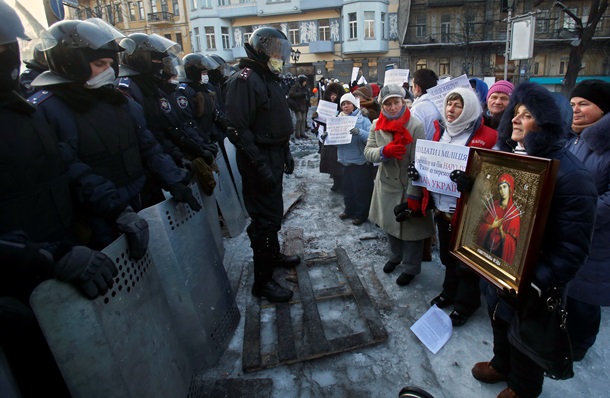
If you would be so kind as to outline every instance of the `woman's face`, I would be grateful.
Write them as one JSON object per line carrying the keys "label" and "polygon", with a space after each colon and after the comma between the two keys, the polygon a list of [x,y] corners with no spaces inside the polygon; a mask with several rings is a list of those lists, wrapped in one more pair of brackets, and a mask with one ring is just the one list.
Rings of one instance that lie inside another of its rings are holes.
{"label": "woman's face", "polygon": [[498,187],[499,194],[501,199],[504,200],[508,199],[510,195],[510,189],[509,185],[505,182],[502,182]]}
{"label": "woman's face", "polygon": [[343,101],[341,104],[341,110],[342,110],[344,114],[350,114],[354,111],[355,107],[350,101]]}
{"label": "woman's face", "polygon": [[88,80],[90,80],[94,78],[112,66],[114,62],[112,58],[102,58],[93,61],[89,63],[92,72]]}
{"label": "woman's face", "polygon": [[539,129],[533,116],[524,105],[520,105],[515,111],[515,115],[512,120],[512,125],[513,129],[511,139],[522,144],[524,139],[526,135]]}
{"label": "woman's face", "polygon": [[574,97],[569,101],[573,111],[573,124],[577,126],[588,125],[597,122],[603,115],[603,111],[595,104],[581,97]]}
{"label": "woman's face", "polygon": [[332,93],[331,92],[330,97],[331,102],[334,102],[336,99],[338,95],[336,93]]}
{"label": "woman's face", "polygon": [[392,97],[387,99],[383,103],[383,109],[387,114],[391,116],[395,116],[399,114],[403,107],[404,103],[402,98],[396,97]]}
{"label": "woman's face", "polygon": [[491,94],[487,101],[487,108],[491,115],[495,115],[503,112],[506,108],[509,102],[509,96],[506,94],[497,92],[492,94]]}
{"label": "woman's face", "polygon": [[449,122],[453,122],[462,114],[463,110],[463,102],[459,98],[454,100],[448,100],[445,111],[446,120]]}

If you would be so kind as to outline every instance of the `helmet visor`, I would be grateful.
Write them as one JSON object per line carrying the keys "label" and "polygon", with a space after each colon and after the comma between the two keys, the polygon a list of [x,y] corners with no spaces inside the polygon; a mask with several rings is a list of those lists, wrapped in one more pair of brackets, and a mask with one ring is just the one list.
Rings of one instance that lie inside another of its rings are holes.
{"label": "helmet visor", "polygon": [[212,70],[216,69],[220,66],[212,57],[208,55],[204,55],[202,58],[202,63],[206,70]]}
{"label": "helmet visor", "polygon": [[287,39],[274,37],[265,37],[260,39],[260,46],[268,57],[271,58],[280,59],[284,61],[284,63],[288,63],[291,51],[291,43]]}
{"label": "helmet visor", "polygon": [[84,45],[82,47],[88,47],[94,50],[100,49],[103,46],[112,41],[116,41],[120,40],[119,44],[127,53],[131,54],[135,48],[135,43],[111,25],[99,18],[91,18],[84,21],[77,26],[76,31]]}
{"label": "helmet visor", "polygon": [[180,45],[164,37],[157,34],[150,34],[149,37],[149,41],[151,48],[149,51],[155,51],[172,55],[176,55],[180,53],[182,49]]}
{"label": "helmet visor", "polygon": [[175,55],[168,55],[161,60],[162,64],[162,72],[164,76],[168,78],[179,75],[179,71],[178,69],[182,64],[182,60]]}

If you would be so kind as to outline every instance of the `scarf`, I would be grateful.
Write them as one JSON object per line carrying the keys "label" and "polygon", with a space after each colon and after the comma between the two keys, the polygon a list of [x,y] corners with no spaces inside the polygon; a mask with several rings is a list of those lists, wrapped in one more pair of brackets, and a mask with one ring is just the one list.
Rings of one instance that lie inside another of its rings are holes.
{"label": "scarf", "polygon": [[384,112],[381,112],[376,125],[376,130],[382,130],[393,134],[394,140],[396,143],[406,145],[410,144],[413,140],[411,135],[406,126],[410,119],[410,110],[405,106],[405,110],[401,117],[394,119],[388,119]]}
{"label": "scarf", "polygon": [[584,125],[579,125],[577,126],[573,124],[571,126],[572,131],[573,131],[577,134],[579,134],[585,129],[597,123],[597,121],[592,123]]}

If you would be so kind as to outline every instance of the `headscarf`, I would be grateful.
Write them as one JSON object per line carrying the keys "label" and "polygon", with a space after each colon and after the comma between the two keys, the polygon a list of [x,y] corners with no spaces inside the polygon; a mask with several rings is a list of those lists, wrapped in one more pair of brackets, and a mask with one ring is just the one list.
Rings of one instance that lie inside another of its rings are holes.
{"label": "headscarf", "polygon": [[[482,109],[476,94],[472,89],[462,88],[456,88],[448,93],[443,102],[443,110],[441,114],[446,129],[446,133],[451,137],[454,137],[468,130],[468,128],[474,125],[474,122],[481,118],[482,113]],[[445,111],[449,96],[454,93],[459,94],[462,98],[463,104],[463,108],[462,112],[458,118],[452,122],[448,122],[446,118]]]}

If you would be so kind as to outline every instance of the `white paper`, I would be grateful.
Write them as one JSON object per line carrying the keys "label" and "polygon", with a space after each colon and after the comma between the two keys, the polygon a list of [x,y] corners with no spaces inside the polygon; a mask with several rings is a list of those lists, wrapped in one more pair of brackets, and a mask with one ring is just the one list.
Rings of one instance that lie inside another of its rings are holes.
{"label": "white paper", "polygon": [[402,87],[404,83],[409,81],[409,69],[392,69],[385,71],[384,82],[384,86],[391,84],[397,85]]}
{"label": "white paper", "polygon": [[420,179],[416,181],[411,181],[413,185],[426,187],[430,191],[459,198],[461,194],[457,189],[457,185],[448,177],[453,170],[465,170],[470,149],[468,146],[442,143],[426,140],[417,140],[415,158],[415,166],[420,175]]}
{"label": "white paper", "polygon": [[357,121],[357,117],[353,116],[344,116],[332,118],[327,120],[327,131],[328,135],[325,141],[325,145],[336,145],[349,144],[352,139],[352,135],[350,132],[351,129],[355,127]]}
{"label": "white paper", "polygon": [[334,118],[337,114],[338,107],[336,103],[324,100],[320,100],[317,106],[316,112],[319,114],[317,120],[324,122],[330,118]]}
{"label": "white paper", "polygon": [[487,85],[488,89],[489,88],[496,82],[496,78],[494,77],[484,77],[483,80]]}
{"label": "white paper", "polygon": [[472,89],[469,81],[467,75],[464,74],[449,81],[442,83],[437,84],[436,86],[432,87],[427,90],[429,97],[433,102],[441,114],[444,114],[443,103],[445,96],[452,90],[459,87],[464,88]]}
{"label": "white paper", "polygon": [[363,86],[361,85],[366,85],[368,83],[363,74],[359,79],[357,83],[359,84],[357,85]]}
{"label": "white paper", "polygon": [[357,80],[358,75],[360,67],[353,67],[352,70],[351,79],[349,83],[350,83],[350,87],[353,81]]}
{"label": "white paper", "polygon": [[452,325],[450,317],[442,310],[435,305],[433,305],[421,318],[412,325],[410,329],[429,350],[434,354],[436,354],[450,338],[452,334]]}

